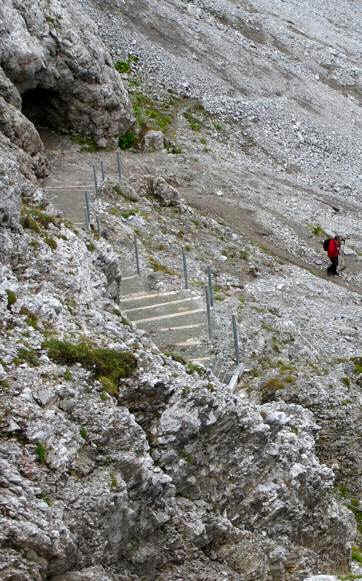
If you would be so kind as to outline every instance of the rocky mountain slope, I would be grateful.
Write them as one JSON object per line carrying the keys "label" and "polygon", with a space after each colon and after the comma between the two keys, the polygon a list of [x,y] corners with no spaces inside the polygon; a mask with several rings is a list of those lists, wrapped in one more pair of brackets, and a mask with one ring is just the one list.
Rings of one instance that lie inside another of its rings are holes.
{"label": "rocky mountain slope", "polygon": [[[69,581],[182,580],[290,581],[361,578],[360,446],[361,392],[361,201],[358,194],[358,104],[359,25],[357,4],[349,2],[301,4],[291,2],[215,2],[79,0],[70,6],[56,0],[20,3],[8,0],[0,7],[0,468],[0,579]],[[203,340],[218,363],[212,369],[184,364],[180,353],[160,352],[150,335],[130,324],[117,301],[119,278],[133,268],[133,234],[138,236],[143,281],[149,293],[181,288],[180,246],[187,252],[191,292],[205,283],[205,267],[211,263],[215,282],[214,341]],[[76,182],[102,159],[108,175],[116,173],[114,152],[96,150],[113,144],[120,134],[133,147],[122,155],[122,180],[107,179],[92,201],[101,223],[100,233],[80,228],[49,204],[43,190],[63,179],[65,191],[53,203],[79,221]],[[319,239],[328,228],[350,235],[347,267],[337,284],[323,278]],[[237,315],[243,371],[234,390],[222,381],[235,369],[230,332],[230,313]],[[158,132],[156,152],[147,151],[147,130]]]}

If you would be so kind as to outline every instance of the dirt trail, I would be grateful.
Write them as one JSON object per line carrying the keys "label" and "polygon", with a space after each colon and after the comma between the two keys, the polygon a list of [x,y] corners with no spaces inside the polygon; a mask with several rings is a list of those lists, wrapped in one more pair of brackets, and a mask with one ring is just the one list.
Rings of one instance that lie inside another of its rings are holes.
{"label": "dirt trail", "polygon": [[[104,151],[92,153],[81,150],[80,146],[71,142],[68,137],[58,135],[44,128],[41,135],[51,163],[51,174],[42,184],[49,198],[56,208],[64,212],[66,217],[77,224],[84,224],[84,193],[88,190],[91,194],[95,190],[93,165],[96,169],[97,179],[101,179],[100,161],[103,161],[106,176],[118,176],[116,151]],[[178,185],[179,191],[189,204],[205,216],[209,216],[223,223],[259,247],[285,264],[293,264],[309,271],[317,276],[327,279],[325,268],[321,268],[289,253],[280,245],[276,245],[271,238],[269,229],[257,221],[257,209],[243,208],[227,197],[215,197],[215,195],[202,195],[191,185]],[[122,152],[122,171],[127,175],[138,173],[144,174],[157,172],[158,164],[162,165],[161,173],[166,168],[169,175],[175,173],[176,181],[181,182],[173,157],[162,154],[144,154],[129,152]],[[347,277],[349,273],[362,272],[362,262],[358,257],[346,256],[346,268],[343,276],[332,280],[328,278],[331,282],[357,292],[362,290]],[[323,256],[320,240],[311,238],[307,244]],[[198,174],[192,161],[184,174]]]}

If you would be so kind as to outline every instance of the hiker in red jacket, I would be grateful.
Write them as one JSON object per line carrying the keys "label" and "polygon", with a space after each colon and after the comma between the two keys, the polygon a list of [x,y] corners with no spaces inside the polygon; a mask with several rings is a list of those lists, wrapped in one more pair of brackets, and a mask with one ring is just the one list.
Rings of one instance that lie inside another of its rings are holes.
{"label": "hiker in red jacket", "polygon": [[340,250],[341,244],[341,238],[337,234],[334,238],[329,240],[328,249],[328,256],[331,262],[331,264],[327,270],[328,275],[338,275],[337,271],[338,263],[338,258]]}

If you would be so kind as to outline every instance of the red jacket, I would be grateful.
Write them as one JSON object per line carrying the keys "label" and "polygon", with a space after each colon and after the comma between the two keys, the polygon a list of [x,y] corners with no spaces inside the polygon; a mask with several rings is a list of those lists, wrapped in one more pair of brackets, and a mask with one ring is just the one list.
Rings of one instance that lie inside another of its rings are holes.
{"label": "red jacket", "polygon": [[328,257],[331,258],[335,258],[339,255],[340,243],[334,239],[331,239],[328,246]]}

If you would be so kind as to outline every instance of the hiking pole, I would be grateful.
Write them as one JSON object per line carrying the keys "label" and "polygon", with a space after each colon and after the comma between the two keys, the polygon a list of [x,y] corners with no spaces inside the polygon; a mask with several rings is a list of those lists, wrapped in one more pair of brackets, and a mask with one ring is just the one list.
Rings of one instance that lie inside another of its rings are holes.
{"label": "hiking pole", "polygon": [[95,192],[97,195],[97,178],[95,165],[93,163],[93,173],[95,188]]}
{"label": "hiking pole", "polygon": [[208,288],[206,285],[205,290],[206,303],[207,311],[208,331],[209,339],[212,340],[213,333],[212,332],[211,310],[209,293]]}
{"label": "hiking pole", "polygon": [[117,152],[117,162],[118,172],[119,180],[121,180],[122,171],[121,170],[121,161],[120,152]]}
{"label": "hiking pole", "polygon": [[183,266],[184,276],[185,285],[185,289],[188,289],[188,275],[187,268],[186,255],[184,249],[182,249]]}
{"label": "hiking pole", "polygon": [[239,348],[238,335],[237,328],[236,319],[235,315],[232,315],[232,325],[234,341],[235,356],[237,365],[241,364],[240,363],[240,357]]}
{"label": "hiking pole", "polygon": [[140,275],[139,255],[138,248],[137,238],[135,234],[134,237],[134,246],[135,252],[136,266],[137,274]]}
{"label": "hiking pole", "polygon": [[87,192],[85,192],[85,209],[86,225],[88,230],[90,231],[91,227],[90,214],[90,204],[89,193]]}

